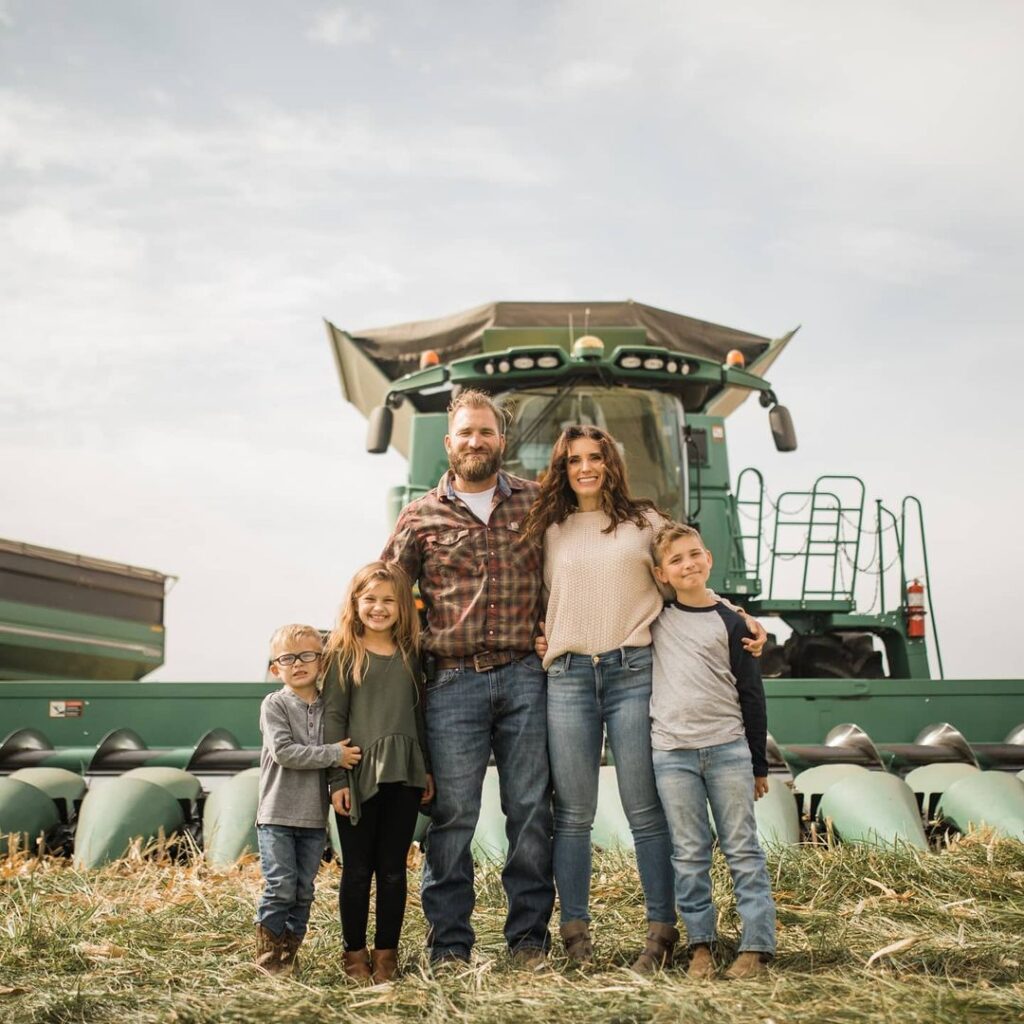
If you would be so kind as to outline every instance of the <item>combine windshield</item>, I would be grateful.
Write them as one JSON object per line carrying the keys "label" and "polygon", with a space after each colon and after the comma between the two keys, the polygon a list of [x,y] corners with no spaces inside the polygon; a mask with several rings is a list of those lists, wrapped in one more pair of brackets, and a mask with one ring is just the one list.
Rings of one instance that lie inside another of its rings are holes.
{"label": "combine windshield", "polygon": [[565,427],[576,424],[595,425],[614,436],[627,465],[633,496],[650,498],[677,519],[682,515],[683,490],[680,427],[682,410],[677,400],[663,393],[645,390],[578,385],[563,393],[555,388],[515,391],[496,398],[510,416],[504,465],[513,474],[534,479],[546,468],[554,442]]}

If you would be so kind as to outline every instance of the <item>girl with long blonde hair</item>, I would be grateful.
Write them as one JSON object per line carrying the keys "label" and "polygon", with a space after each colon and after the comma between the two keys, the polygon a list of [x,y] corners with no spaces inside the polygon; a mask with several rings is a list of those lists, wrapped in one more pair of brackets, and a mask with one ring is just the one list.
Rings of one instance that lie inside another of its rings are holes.
{"label": "girl with long blonde hair", "polygon": [[[407,900],[406,855],[414,833],[419,807],[433,797],[433,781],[426,743],[421,698],[421,676],[418,653],[419,621],[409,580],[397,563],[373,562],[358,571],[350,583],[324,654],[325,743],[335,736],[355,743],[362,749],[362,762],[351,770],[331,770],[329,778],[344,863],[339,898],[346,974],[358,983],[390,981],[397,968],[397,948]],[[372,953],[366,948],[370,885],[376,875],[376,931]]]}

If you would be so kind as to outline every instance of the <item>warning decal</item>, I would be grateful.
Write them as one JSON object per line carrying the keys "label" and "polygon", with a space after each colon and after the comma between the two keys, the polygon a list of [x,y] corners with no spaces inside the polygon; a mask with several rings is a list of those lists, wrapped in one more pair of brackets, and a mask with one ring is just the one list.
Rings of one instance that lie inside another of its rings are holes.
{"label": "warning decal", "polygon": [[77,718],[82,717],[84,704],[84,700],[65,700],[61,701],[49,701],[49,718]]}

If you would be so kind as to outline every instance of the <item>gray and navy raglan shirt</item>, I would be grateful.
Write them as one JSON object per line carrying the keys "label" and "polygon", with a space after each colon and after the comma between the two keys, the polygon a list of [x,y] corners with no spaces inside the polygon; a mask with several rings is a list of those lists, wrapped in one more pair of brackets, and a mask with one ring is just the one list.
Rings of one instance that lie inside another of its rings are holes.
{"label": "gray and navy raglan shirt", "polygon": [[653,649],[653,678],[651,703],[652,747],[659,750],[696,749],[724,744],[745,737],[751,752],[754,777],[764,777],[768,772],[766,752],[767,718],[764,692],[758,661],[741,646],[749,634],[742,616],[719,602],[709,607],[692,607],[670,600],[652,627]]}

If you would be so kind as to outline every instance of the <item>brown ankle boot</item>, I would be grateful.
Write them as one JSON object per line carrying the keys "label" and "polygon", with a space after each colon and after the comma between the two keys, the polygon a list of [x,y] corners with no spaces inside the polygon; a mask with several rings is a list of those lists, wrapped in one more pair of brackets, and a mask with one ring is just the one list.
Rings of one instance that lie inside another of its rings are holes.
{"label": "brown ankle boot", "polygon": [[372,966],[372,979],[374,984],[382,984],[390,981],[394,976],[397,970],[397,949],[374,949],[371,954]]}
{"label": "brown ankle boot", "polygon": [[282,936],[280,956],[281,974],[286,975],[298,974],[299,968],[299,963],[297,954],[303,940],[287,929]]}
{"label": "brown ankle boot", "polygon": [[560,936],[563,942],[567,957],[571,964],[578,965],[592,963],[594,956],[593,944],[590,936],[588,922],[578,920],[566,922],[560,926]]}
{"label": "brown ankle boot", "polygon": [[696,944],[690,948],[690,961],[686,976],[692,979],[704,980],[714,977],[715,967],[710,948],[707,944]]}
{"label": "brown ankle boot", "polygon": [[725,978],[732,980],[744,980],[764,975],[768,971],[764,956],[759,952],[749,951],[740,953],[734,962],[725,972]]}
{"label": "brown ankle boot", "polygon": [[259,971],[268,975],[276,975],[280,973],[282,968],[280,957],[282,945],[282,938],[277,936],[264,926],[257,924],[256,929],[256,940],[255,963]]}
{"label": "brown ankle boot", "polygon": [[649,921],[645,947],[633,964],[631,969],[638,974],[649,974],[672,965],[675,945],[679,938],[679,932],[673,925]]}
{"label": "brown ankle boot", "polygon": [[369,984],[371,980],[370,960],[368,951],[364,946],[361,950],[343,951],[344,972],[347,976],[358,984]]}

